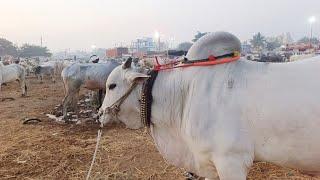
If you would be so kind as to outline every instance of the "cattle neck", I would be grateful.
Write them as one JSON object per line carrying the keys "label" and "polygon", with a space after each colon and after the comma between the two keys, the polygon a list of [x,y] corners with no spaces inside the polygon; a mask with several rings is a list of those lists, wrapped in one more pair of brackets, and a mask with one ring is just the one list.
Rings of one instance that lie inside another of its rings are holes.
{"label": "cattle neck", "polygon": [[[164,69],[155,68],[152,70],[148,72],[149,78],[143,83],[141,92],[140,96],[141,100],[140,105],[140,117],[142,124],[149,129],[152,123],[151,118],[152,111],[151,113],[152,107],[153,97],[152,92],[153,86],[158,75],[159,71],[160,71],[177,68],[178,67],[173,67],[175,68],[162,68]],[[105,109],[106,113],[107,113],[116,118],[120,110],[120,107],[122,104],[137,86],[138,84],[137,82],[133,82],[123,96],[122,96],[115,102],[110,106]],[[208,59],[215,62],[211,62],[208,64],[204,61],[200,60],[202,61],[199,63],[205,63],[203,64],[197,64],[193,63],[182,66],[179,67],[203,66],[214,65],[215,65],[227,63],[239,60],[239,56],[234,56],[232,57],[224,57],[218,60],[216,58],[213,60]]]}
{"label": "cattle neck", "polygon": [[154,70],[152,70],[147,74],[151,76],[144,82],[142,86],[140,108],[140,114],[141,120],[144,125],[145,126],[149,128],[152,122],[151,121],[151,110],[153,98],[152,96],[152,92],[153,86],[158,74],[158,71]]}
{"label": "cattle neck", "polygon": [[174,64],[168,63],[170,64],[161,65],[159,64],[157,59],[156,58],[157,65],[147,74],[151,76],[143,83],[141,94],[140,115],[142,123],[144,124],[144,126],[149,128],[152,123],[151,118],[151,114],[153,98],[152,93],[153,86],[158,75],[159,71],[161,71],[178,68],[183,68],[195,66],[209,66],[227,63],[239,60],[240,58],[239,53],[233,52],[235,53],[228,54],[221,56],[217,57],[211,56],[210,55],[208,59],[198,60],[188,61],[181,64]]}

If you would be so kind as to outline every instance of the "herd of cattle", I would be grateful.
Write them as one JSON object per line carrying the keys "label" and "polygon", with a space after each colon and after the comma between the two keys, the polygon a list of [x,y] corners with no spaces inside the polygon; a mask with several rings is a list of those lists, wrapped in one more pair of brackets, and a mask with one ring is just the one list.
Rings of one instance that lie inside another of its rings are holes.
{"label": "herd of cattle", "polygon": [[55,82],[56,73],[57,74],[62,71],[62,70],[67,64],[61,62],[55,61],[46,62],[41,64],[41,65],[35,61],[22,61],[19,63],[15,63],[7,65],[4,65],[4,63],[0,61],[0,97],[1,95],[1,86],[4,84],[14,81],[19,81],[23,97],[27,94],[27,88],[26,77],[32,74],[33,74],[38,77],[39,80],[42,84],[43,80],[42,82],[44,76],[49,76],[51,77],[53,82]]}
{"label": "herd of cattle", "polygon": [[[168,162],[208,179],[236,180],[245,180],[249,169],[255,161],[265,161],[274,163],[278,165],[298,169],[305,173],[312,175],[319,175],[320,171],[320,105],[320,84],[318,79],[320,75],[320,56],[310,59],[287,63],[265,63],[249,61],[243,58],[234,62],[202,67],[198,66],[163,70],[158,71],[151,92],[152,96],[151,119],[150,132],[159,151]],[[99,121],[104,124],[116,121],[123,122],[129,129],[136,129],[144,127],[145,123],[140,120],[140,110],[142,88],[144,83],[149,80],[150,76],[144,67],[135,67],[130,57],[125,63],[121,64],[112,61],[105,63],[95,64],[91,63],[83,64],[75,63],[64,67],[61,73],[65,89],[65,97],[63,101],[63,115],[66,116],[67,107],[77,96],[81,86],[91,90],[104,89],[105,97],[99,112]],[[185,57],[190,60],[203,60],[212,55],[223,57],[241,49],[240,41],[234,35],[225,32],[209,33],[196,42]],[[18,79],[24,96],[26,93],[26,85],[25,80],[26,70],[20,65],[0,65],[0,85]],[[40,66],[34,72],[40,76],[57,72],[55,68]]]}
{"label": "herd of cattle", "polygon": [[[114,61],[108,61],[104,63],[94,64],[96,63],[70,63],[66,62],[54,61],[44,62],[40,64],[33,61],[22,61],[18,64],[14,64],[4,65],[0,60],[0,99],[1,97],[1,85],[15,81],[19,82],[21,88],[22,96],[27,96],[27,89],[26,77],[33,74],[38,78],[40,83],[43,83],[43,77],[47,76],[51,78],[54,84],[56,76],[60,74],[64,84],[65,96],[62,102],[63,106],[63,119],[67,120],[67,111],[69,107],[77,113],[77,101],[79,93],[81,87],[94,91],[99,91],[100,93],[105,90],[105,84],[109,74],[114,68],[121,63]],[[100,106],[103,102],[99,102]]]}

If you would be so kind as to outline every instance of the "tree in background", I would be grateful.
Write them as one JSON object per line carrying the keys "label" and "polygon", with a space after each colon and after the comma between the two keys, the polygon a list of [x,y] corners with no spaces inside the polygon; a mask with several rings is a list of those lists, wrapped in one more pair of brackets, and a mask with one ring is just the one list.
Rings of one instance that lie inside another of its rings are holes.
{"label": "tree in background", "polygon": [[0,38],[0,56],[11,55],[9,56],[17,57],[18,55],[18,50],[16,46],[11,42],[3,38]]}
{"label": "tree in background", "polygon": [[208,33],[209,32],[203,32],[203,33],[199,31],[198,31],[196,35],[195,35],[193,40],[191,41],[194,42],[195,42]]}
{"label": "tree in background", "polygon": [[271,40],[266,40],[266,49],[270,51],[272,51],[276,49],[277,48],[281,47],[282,43],[277,39],[269,39]]}
{"label": "tree in background", "polygon": [[37,45],[24,44],[19,50],[19,56],[22,57],[32,57],[39,56],[50,57],[52,55],[47,47],[35,46]]}
{"label": "tree in background", "polygon": [[261,49],[265,48],[266,43],[266,39],[259,31],[258,33],[254,35],[252,39],[251,38],[250,42],[253,47],[254,48],[259,50],[263,50]]}
{"label": "tree in background", "polygon": [[180,43],[177,48],[177,50],[182,51],[188,51],[192,45],[192,43],[188,42],[182,42],[184,43]]}
{"label": "tree in background", "polygon": [[[310,42],[310,38],[306,37],[301,38],[298,42],[298,43],[302,43],[309,44]],[[320,40],[314,37],[313,39],[312,37],[312,42],[311,40],[312,44],[319,44],[320,41],[318,41]]]}

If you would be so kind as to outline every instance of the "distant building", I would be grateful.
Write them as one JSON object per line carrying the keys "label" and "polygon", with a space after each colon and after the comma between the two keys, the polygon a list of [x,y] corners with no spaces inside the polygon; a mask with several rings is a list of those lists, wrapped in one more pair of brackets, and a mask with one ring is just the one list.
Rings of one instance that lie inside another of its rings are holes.
{"label": "distant building", "polygon": [[290,33],[288,32],[286,33],[285,33],[280,36],[282,44],[292,44],[294,41]]}
{"label": "distant building", "polygon": [[106,56],[109,58],[120,58],[124,55],[128,54],[129,53],[129,49],[126,47],[117,47],[115,48],[107,49],[106,52]]}
{"label": "distant building", "polygon": [[136,40],[131,42],[130,51],[133,53],[138,53],[138,54],[142,53],[146,53],[152,51],[156,51],[157,49],[156,43],[154,42],[153,38],[147,37],[143,37],[145,38],[137,39]]}
{"label": "distant building", "polygon": [[241,52],[244,56],[245,55],[252,52],[252,46],[246,41],[242,43],[241,48]]}

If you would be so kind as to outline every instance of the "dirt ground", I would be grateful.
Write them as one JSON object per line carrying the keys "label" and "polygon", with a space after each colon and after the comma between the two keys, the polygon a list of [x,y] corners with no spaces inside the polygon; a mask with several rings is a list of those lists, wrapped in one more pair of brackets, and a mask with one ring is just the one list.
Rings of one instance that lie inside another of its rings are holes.
{"label": "dirt ground", "polygon": [[[34,78],[28,78],[29,94],[24,98],[20,97],[20,90],[16,82],[8,84],[2,88],[3,96],[16,98],[14,101],[10,101],[0,102],[0,179],[84,179],[87,173],[95,146],[98,125],[94,124],[67,124],[55,122],[47,118],[45,114],[51,113],[56,105],[60,104],[63,98],[63,86],[61,80],[54,84],[48,79],[42,85]],[[100,146],[97,156],[96,162],[93,168],[92,179],[185,179],[183,175],[184,171],[166,163],[156,149],[150,136],[142,130],[131,130],[127,129],[122,125],[112,125],[104,128]],[[255,163],[249,174],[249,179],[308,179],[320,180],[320,178],[315,178],[299,173],[298,171],[280,167],[266,163]],[[22,125],[22,119],[33,117],[40,118],[42,122],[35,124]]]}

